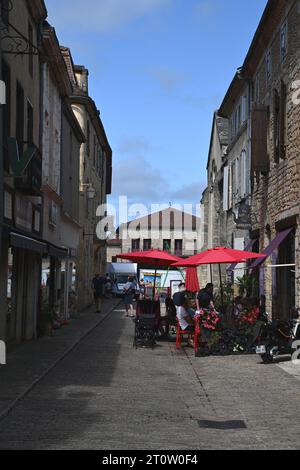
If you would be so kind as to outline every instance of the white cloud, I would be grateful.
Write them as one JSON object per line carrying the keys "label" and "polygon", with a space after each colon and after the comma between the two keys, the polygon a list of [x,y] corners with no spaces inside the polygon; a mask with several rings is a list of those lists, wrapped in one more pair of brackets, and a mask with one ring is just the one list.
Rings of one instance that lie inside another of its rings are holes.
{"label": "white cloud", "polygon": [[[127,196],[129,203],[144,204],[149,207],[152,204],[159,203],[168,205],[170,201],[173,204],[179,203],[198,204],[200,200],[202,191],[206,184],[199,181],[194,181],[189,184],[182,185],[181,180],[176,181],[172,180],[172,188],[170,185],[169,173],[165,176],[161,170],[155,167],[146,158],[136,156],[127,159],[115,164],[113,171],[113,193],[111,197],[111,201],[117,202],[119,196]],[[174,189],[174,184],[178,187],[178,189]]]}
{"label": "white cloud", "polygon": [[128,197],[130,201],[137,203],[154,203],[165,199],[165,195],[169,188],[168,182],[162,175],[160,171],[152,166],[144,157],[139,157],[135,156],[127,159],[115,165],[113,172],[113,198],[123,195]]}
{"label": "white cloud", "polygon": [[201,183],[200,181],[192,181],[192,182],[183,186],[179,186],[178,190],[176,190],[172,191],[171,196],[171,200],[174,200],[175,202],[179,202],[195,204],[199,204],[201,197],[203,191],[205,187],[205,183]]}
{"label": "white cloud", "polygon": [[186,80],[186,76],[182,73],[178,71],[165,67],[161,67],[157,66],[159,67],[154,67],[150,70],[150,74],[158,83],[161,89],[166,92],[172,92],[181,84]]}
{"label": "white cloud", "polygon": [[134,137],[123,138],[120,142],[118,146],[118,151],[122,154],[144,153],[149,151],[153,148],[151,144],[147,139],[143,137],[133,136]]}
{"label": "white cloud", "polygon": [[123,26],[139,18],[152,13],[154,11],[170,4],[170,0],[77,0],[67,1],[57,0],[48,0],[47,3],[50,13],[50,21],[53,16],[57,25],[80,31],[106,33],[117,30]]}
{"label": "white cloud", "polygon": [[218,6],[216,0],[201,0],[200,2],[195,5],[195,9],[194,13],[196,18],[202,20],[206,20],[212,17],[216,14],[218,10]]}

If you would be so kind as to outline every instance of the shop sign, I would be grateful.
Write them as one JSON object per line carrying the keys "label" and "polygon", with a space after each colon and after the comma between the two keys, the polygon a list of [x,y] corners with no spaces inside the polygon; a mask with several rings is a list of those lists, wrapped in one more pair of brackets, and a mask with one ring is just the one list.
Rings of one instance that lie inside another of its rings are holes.
{"label": "shop sign", "polygon": [[41,228],[41,216],[40,211],[35,209],[34,212],[34,223],[33,230],[38,233],[40,232]]}
{"label": "shop sign", "polygon": [[31,232],[32,228],[32,220],[33,216],[32,209],[32,204],[27,200],[23,197],[23,198],[19,197],[16,197],[15,212],[15,220],[16,226]]}
{"label": "shop sign", "polygon": [[19,149],[17,140],[14,138],[10,138],[8,142],[9,142],[9,151],[10,163],[13,174],[16,179],[24,175],[26,169],[33,158],[37,152],[37,148],[34,146],[29,146],[23,154],[19,156]]}

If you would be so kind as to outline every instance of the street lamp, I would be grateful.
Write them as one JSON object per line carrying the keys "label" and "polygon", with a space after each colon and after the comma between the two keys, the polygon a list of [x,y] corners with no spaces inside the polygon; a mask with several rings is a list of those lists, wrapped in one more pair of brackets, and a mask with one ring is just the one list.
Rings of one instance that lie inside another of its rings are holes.
{"label": "street lamp", "polygon": [[95,199],[96,194],[96,190],[92,187],[89,187],[87,190],[87,197],[90,201],[91,200]]}
{"label": "street lamp", "polygon": [[82,184],[81,186],[84,188],[86,188],[86,192],[87,198],[88,200],[92,200],[95,199],[96,195],[96,191],[94,187],[90,184]]}

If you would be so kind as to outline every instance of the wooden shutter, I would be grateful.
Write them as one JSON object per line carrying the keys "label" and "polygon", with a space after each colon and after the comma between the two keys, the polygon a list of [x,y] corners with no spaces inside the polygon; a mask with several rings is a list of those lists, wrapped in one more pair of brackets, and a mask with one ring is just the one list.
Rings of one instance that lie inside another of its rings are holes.
{"label": "wooden shutter", "polygon": [[277,90],[275,89],[274,88],[273,95],[273,138],[274,158],[274,162],[278,164],[280,156],[279,145],[279,136],[280,132],[279,128],[279,124],[280,118],[279,120],[280,108],[280,98]]}
{"label": "wooden shutter", "polygon": [[268,121],[268,107],[263,106],[254,104],[252,111],[252,139],[251,144],[252,158],[251,167],[252,173],[258,172],[267,173],[269,166],[269,162],[267,150]]}
{"label": "wooden shutter", "polygon": [[233,206],[233,169],[232,165],[230,166],[229,167],[228,185],[228,209],[231,209]]}
{"label": "wooden shutter", "polygon": [[247,192],[246,186],[247,184],[247,167],[246,156],[246,152],[247,151],[243,150],[241,156],[241,197],[243,198],[246,196]]}
{"label": "wooden shutter", "polygon": [[279,143],[279,154],[281,159],[284,159],[286,155],[286,145],[285,147],[286,141],[286,116],[287,108],[286,110],[287,92],[287,88],[284,82],[282,80],[281,82],[280,104],[280,122]]}
{"label": "wooden shutter", "polygon": [[224,211],[228,211],[229,207],[228,206],[228,192],[229,174],[229,169],[227,165],[224,169],[223,189],[223,209]]}

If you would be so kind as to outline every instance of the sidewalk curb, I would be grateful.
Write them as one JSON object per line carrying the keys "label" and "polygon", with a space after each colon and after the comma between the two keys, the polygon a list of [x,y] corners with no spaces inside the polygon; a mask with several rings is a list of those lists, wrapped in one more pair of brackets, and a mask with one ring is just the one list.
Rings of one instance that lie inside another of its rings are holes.
{"label": "sidewalk curb", "polygon": [[12,402],[0,415],[0,422],[8,416],[12,411],[32,390],[62,361],[78,346],[80,342],[87,338],[95,329],[105,321],[108,317],[120,304],[120,302],[118,302],[107,312],[103,318],[102,318],[85,333],[79,338],[49,367],[35,380],[33,381],[31,385]]}

